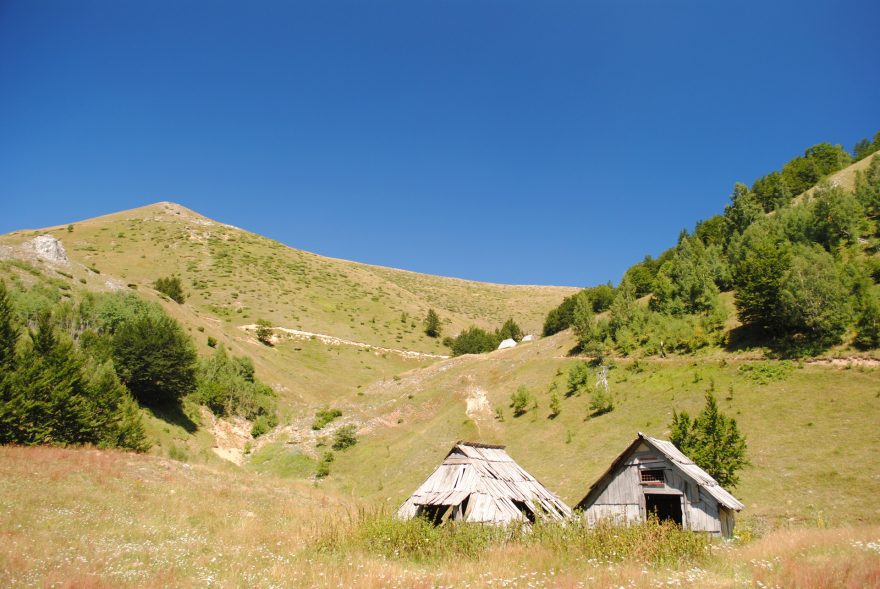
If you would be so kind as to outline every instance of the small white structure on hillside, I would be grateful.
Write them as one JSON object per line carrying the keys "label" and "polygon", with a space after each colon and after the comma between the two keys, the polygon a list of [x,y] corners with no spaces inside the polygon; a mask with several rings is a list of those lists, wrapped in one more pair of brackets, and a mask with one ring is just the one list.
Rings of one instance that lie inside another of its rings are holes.
{"label": "small white structure on hillside", "polygon": [[532,476],[519,466],[504,450],[503,446],[460,441],[451,449],[442,463],[398,510],[397,517],[403,519],[424,517],[438,526],[449,520],[497,524],[504,524],[517,521],[532,522],[544,518],[555,521],[562,521],[571,516],[570,508]]}
{"label": "small white structure on hillside", "polygon": [[577,505],[591,525],[606,519],[622,524],[635,521],[644,521],[653,514],[661,520],[671,520],[688,530],[703,532],[728,538],[732,536],[736,513],[745,507],[712,477],[679,450],[670,442],[646,436],[640,432],[638,436],[591,487],[588,493]]}
{"label": "small white structure on hillside", "polygon": [[521,343],[522,343],[534,341],[538,338],[533,334],[527,334],[522,338]]}
{"label": "small white structure on hillside", "polygon": [[514,339],[510,338],[501,341],[497,349],[499,350],[511,348],[516,347],[517,343]]}

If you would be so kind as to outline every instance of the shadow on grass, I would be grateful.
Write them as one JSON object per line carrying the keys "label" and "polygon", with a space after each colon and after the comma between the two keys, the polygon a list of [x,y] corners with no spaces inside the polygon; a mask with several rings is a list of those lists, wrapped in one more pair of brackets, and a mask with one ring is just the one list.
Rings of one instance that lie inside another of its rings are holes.
{"label": "shadow on grass", "polygon": [[146,409],[151,412],[153,416],[166,422],[180,427],[191,434],[197,432],[198,426],[185,413],[181,404],[177,403],[166,403],[159,405],[145,406]]}
{"label": "shadow on grass", "polygon": [[774,336],[762,329],[752,326],[744,325],[733,329],[729,333],[725,350],[729,352],[740,352],[757,349],[766,349],[769,357],[777,359],[795,359],[818,355],[825,351],[837,342],[829,339],[815,339],[801,333],[793,333],[782,336]]}

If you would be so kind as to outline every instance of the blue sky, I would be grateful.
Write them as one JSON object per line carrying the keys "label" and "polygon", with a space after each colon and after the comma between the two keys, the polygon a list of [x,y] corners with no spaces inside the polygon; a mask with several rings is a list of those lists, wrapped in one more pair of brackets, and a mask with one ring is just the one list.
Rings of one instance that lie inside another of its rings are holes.
{"label": "blue sky", "polygon": [[259,2],[1,0],[0,9],[0,232],[64,223],[163,200],[175,201],[206,215],[320,254],[436,274],[507,283],[587,285],[618,279],[630,264],[673,245],[679,230],[722,210],[735,180],[750,182],[820,141],[852,145],[880,128],[880,6],[875,0],[739,2],[676,1],[518,2],[507,0]]}

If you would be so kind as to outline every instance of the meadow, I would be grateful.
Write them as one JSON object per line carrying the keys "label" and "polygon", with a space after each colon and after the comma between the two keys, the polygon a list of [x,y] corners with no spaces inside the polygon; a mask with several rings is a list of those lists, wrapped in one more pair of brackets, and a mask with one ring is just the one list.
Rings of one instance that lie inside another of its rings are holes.
{"label": "meadow", "polygon": [[589,531],[538,526],[532,535],[469,525],[443,531],[394,522],[375,511],[307,483],[244,474],[149,456],[88,449],[23,448],[5,447],[0,452],[0,584],[9,587],[159,587],[192,586],[241,587],[584,587],[871,587],[880,584],[880,526],[781,528],[763,535],[745,527],[733,543],[712,542],[658,524],[625,530]]}

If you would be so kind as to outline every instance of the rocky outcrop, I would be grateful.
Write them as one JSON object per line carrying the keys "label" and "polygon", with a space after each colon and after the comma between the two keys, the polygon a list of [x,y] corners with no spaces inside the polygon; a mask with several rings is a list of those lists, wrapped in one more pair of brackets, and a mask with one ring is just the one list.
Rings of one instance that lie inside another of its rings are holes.
{"label": "rocky outcrop", "polygon": [[38,258],[54,264],[63,265],[69,265],[69,261],[64,247],[61,241],[51,235],[40,235],[30,241],[29,245]]}

